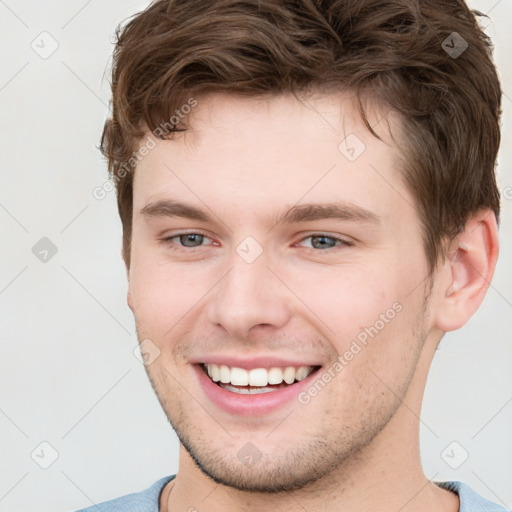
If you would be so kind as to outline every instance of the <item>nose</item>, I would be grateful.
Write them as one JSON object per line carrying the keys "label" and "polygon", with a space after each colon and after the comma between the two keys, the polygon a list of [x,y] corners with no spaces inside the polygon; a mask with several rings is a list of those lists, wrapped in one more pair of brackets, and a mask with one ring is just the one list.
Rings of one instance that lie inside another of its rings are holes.
{"label": "nose", "polygon": [[234,254],[228,271],[212,291],[211,300],[208,306],[208,318],[211,323],[224,329],[233,339],[244,340],[248,337],[252,330],[259,326],[274,330],[285,326],[291,317],[290,300],[289,292],[285,285],[276,275],[275,271],[268,269],[264,252],[256,261],[249,263],[243,260],[238,254]]}

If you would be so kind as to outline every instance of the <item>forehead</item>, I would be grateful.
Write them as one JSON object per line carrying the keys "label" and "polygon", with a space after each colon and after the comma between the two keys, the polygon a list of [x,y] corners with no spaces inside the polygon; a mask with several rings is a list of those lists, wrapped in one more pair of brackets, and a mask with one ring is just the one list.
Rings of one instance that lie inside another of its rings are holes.
{"label": "forehead", "polygon": [[[198,98],[197,103],[188,117],[190,128],[184,132],[177,134],[176,139],[182,139],[182,149],[188,150],[188,156],[200,157],[205,154],[212,158],[211,151],[218,147],[230,150],[230,154],[243,147],[252,151],[248,156],[263,158],[266,153],[280,153],[284,162],[286,156],[294,157],[284,152],[288,148],[294,148],[294,155],[308,155],[308,159],[317,158],[317,154],[311,155],[310,149],[314,146],[319,151],[323,149],[337,157],[343,153],[339,143],[347,139],[355,143],[356,153],[343,155],[352,163],[366,150],[359,142],[369,143],[373,153],[382,151],[397,152],[390,131],[392,126],[394,136],[401,130],[397,116],[390,109],[368,100],[367,107],[368,120],[383,141],[376,139],[365,125],[358,107],[357,99],[353,94],[337,92],[329,94],[313,93],[296,97],[290,93],[249,98],[225,93],[214,93]],[[216,154],[220,158],[226,158],[226,154]]]}
{"label": "forehead", "polygon": [[200,98],[187,119],[188,131],[176,134],[173,140],[163,141],[153,138],[157,144],[137,165],[134,187],[134,210],[142,209],[149,201],[186,196],[195,204],[216,202],[221,198],[225,203],[250,208],[252,213],[269,209],[275,211],[284,203],[290,206],[299,202],[337,201],[342,200],[375,210],[385,210],[400,200],[410,204],[401,205],[407,209],[413,204],[401,179],[402,158],[390,135],[391,128],[394,138],[399,131],[398,119],[384,109],[372,108],[368,110],[368,120],[383,140],[376,138],[366,127],[353,99],[347,94],[337,94],[304,96],[299,99],[290,94],[260,98],[247,98],[226,94],[214,94]]}

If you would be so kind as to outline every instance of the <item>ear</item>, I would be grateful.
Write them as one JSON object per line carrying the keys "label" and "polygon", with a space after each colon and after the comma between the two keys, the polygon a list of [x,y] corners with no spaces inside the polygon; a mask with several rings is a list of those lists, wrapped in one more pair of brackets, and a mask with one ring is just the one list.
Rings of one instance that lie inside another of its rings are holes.
{"label": "ear", "polygon": [[121,245],[120,252],[121,259],[123,260],[125,267],[127,278],[129,281],[129,266],[125,257],[125,253],[123,245],[125,244],[122,241]]}
{"label": "ear", "polygon": [[441,264],[440,279],[440,285],[437,296],[437,309],[435,313],[435,325],[443,331],[452,331],[460,328],[467,322],[480,306],[484,298],[493,276],[498,254],[498,230],[495,214],[487,209],[480,211],[469,219],[465,226],[464,231],[459,234],[452,243],[446,260]]}
{"label": "ear", "polygon": [[131,295],[130,286],[130,268],[127,264],[125,257],[124,259],[124,254],[123,247],[121,247],[120,253],[122,258],[125,265],[126,274],[128,282],[127,301],[129,307],[133,312],[133,303]]}
{"label": "ear", "polygon": [[133,313],[133,302],[132,300],[130,288],[128,288],[127,297],[127,303],[129,307],[132,311]]}

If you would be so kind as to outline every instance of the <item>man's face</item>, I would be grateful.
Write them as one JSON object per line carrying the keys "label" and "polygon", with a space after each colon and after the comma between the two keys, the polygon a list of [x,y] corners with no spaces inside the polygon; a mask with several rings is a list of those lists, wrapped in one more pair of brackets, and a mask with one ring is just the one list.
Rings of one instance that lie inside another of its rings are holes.
{"label": "man's face", "polygon": [[[291,95],[256,100],[216,94],[200,101],[191,114],[191,131],[156,145],[137,167],[134,182],[132,251],[129,273],[129,303],[135,315],[138,335],[156,359],[145,368],[162,406],[187,451],[203,471],[218,482],[243,490],[266,491],[292,490],[319,479],[357,457],[369,456],[377,435],[384,436],[410,385],[430,326],[425,315],[425,279],[428,269],[413,199],[401,179],[399,153],[386,136],[385,122],[375,128],[383,134],[385,143],[370,135],[347,96],[309,97],[304,105]],[[285,389],[247,396],[225,390],[205,376],[198,362],[240,360],[250,369],[275,365],[250,361],[261,356],[301,365],[322,366],[317,372]],[[337,205],[345,212],[340,218],[303,217],[278,221],[285,213],[306,205]],[[178,202],[204,212],[210,220],[167,215],[161,201]],[[287,395],[270,406],[273,393]],[[223,406],[211,396],[223,396]]]}

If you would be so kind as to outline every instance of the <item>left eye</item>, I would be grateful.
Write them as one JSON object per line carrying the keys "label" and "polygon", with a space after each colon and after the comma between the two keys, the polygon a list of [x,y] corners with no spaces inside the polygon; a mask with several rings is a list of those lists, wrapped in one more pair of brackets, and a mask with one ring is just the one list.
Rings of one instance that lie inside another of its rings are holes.
{"label": "left eye", "polygon": [[314,234],[306,237],[301,240],[302,242],[306,240],[311,239],[311,248],[316,249],[320,249],[324,250],[327,249],[331,249],[336,246],[351,245],[351,243],[342,239],[335,237],[329,236],[325,234]]}

